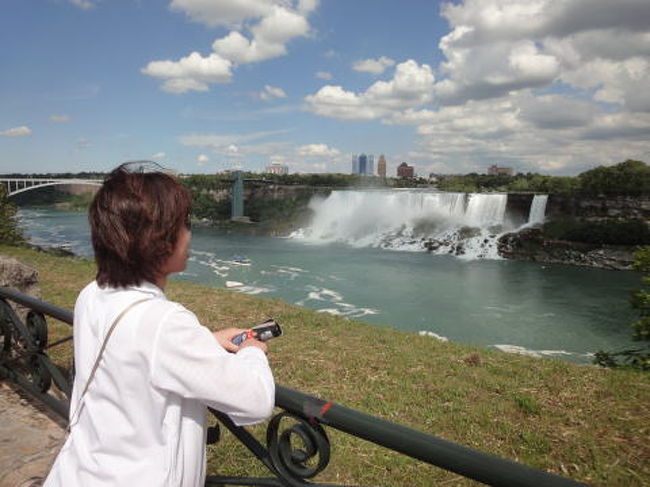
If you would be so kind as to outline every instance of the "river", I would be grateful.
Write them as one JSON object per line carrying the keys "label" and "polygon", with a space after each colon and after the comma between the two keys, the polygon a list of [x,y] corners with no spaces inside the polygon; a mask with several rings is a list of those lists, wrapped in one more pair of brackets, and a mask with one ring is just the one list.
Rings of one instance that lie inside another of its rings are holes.
{"label": "river", "polygon": [[[408,248],[404,251],[359,246],[333,241],[228,235],[214,228],[194,226],[190,261],[187,270],[174,278],[224,288],[229,283],[241,283],[232,291],[281,299],[322,312],[427,335],[432,338],[473,344],[537,356],[549,356],[580,363],[590,363],[592,352],[634,346],[629,325],[637,316],[629,305],[629,292],[640,285],[640,276],[636,273],[493,259],[458,258],[448,254],[432,254]],[[33,244],[48,246],[63,245],[79,255],[92,257],[86,214],[75,212],[22,208],[17,215],[25,234]]]}

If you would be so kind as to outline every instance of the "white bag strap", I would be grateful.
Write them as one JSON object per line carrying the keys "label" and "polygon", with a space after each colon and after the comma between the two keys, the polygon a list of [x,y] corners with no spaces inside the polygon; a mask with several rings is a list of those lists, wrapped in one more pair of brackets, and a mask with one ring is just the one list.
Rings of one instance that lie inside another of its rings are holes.
{"label": "white bag strap", "polygon": [[101,347],[99,351],[93,367],[82,393],[81,394],[74,412],[70,419],[67,430],[69,432],[80,411],[83,399],[95,375],[109,339],[119,321],[123,318],[125,314],[137,305],[146,301],[153,299],[149,297],[138,300],[132,303],[128,306],[115,318],[108,331]]}

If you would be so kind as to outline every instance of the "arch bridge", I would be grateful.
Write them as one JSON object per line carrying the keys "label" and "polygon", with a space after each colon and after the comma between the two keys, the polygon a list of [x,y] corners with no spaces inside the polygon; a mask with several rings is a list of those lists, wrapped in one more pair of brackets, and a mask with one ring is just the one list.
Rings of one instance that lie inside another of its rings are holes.
{"label": "arch bridge", "polygon": [[86,179],[45,178],[0,178],[0,183],[6,188],[8,197],[42,187],[60,185],[86,185],[101,186],[104,180]]}

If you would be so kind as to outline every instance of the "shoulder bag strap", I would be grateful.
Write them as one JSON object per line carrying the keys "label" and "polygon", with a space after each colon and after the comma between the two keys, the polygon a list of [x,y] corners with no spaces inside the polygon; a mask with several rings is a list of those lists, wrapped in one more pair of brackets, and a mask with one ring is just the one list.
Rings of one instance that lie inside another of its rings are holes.
{"label": "shoulder bag strap", "polygon": [[74,412],[69,421],[68,432],[73,424],[73,420],[77,417],[81,407],[82,401],[95,375],[109,339],[119,321],[123,318],[125,314],[137,305],[154,298],[143,298],[132,303],[123,310],[115,319],[111,325],[105,337],[88,379],[78,401]]}

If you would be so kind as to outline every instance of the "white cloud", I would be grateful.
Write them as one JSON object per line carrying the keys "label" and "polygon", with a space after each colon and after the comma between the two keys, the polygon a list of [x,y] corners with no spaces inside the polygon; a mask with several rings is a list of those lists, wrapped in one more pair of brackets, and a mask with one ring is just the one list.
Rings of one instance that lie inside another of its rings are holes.
{"label": "white cloud", "polygon": [[553,82],[559,74],[560,70],[559,62],[553,55],[545,54],[530,40],[521,40],[515,43],[502,42],[460,49],[446,46],[444,37],[441,46],[449,60],[441,65],[441,71],[449,76],[436,84],[436,95],[442,103],[461,103],[469,99],[478,99],[502,96],[512,91],[543,86]]}
{"label": "white cloud", "polygon": [[518,170],[528,171],[539,170],[573,175],[596,164],[614,163],[630,158],[647,159],[650,147],[650,2],[642,0],[459,0],[443,4],[441,12],[450,24],[450,32],[440,39],[439,46],[446,59],[435,68],[436,79],[414,60],[406,70],[403,63],[398,65],[393,80],[376,82],[364,91],[353,91],[343,86],[327,85],[305,99],[309,110],[319,115],[348,120],[379,120],[383,123],[413,126],[418,136],[415,148],[402,156],[427,170],[452,172],[479,171],[494,163],[514,166]]}
{"label": "white cloud", "polygon": [[151,157],[152,160],[158,160],[162,159],[166,157],[166,153],[164,152],[158,152],[154,154]]}
{"label": "white cloud", "polygon": [[296,148],[296,153],[298,156],[311,157],[321,157],[330,158],[339,156],[341,154],[339,150],[335,148],[329,148],[326,144],[318,143],[316,144],[309,144],[300,146]]}
{"label": "white cloud", "polygon": [[531,123],[536,127],[542,129],[561,129],[569,127],[583,127],[589,125],[596,115],[597,108],[593,103],[572,99],[566,96],[556,95],[545,95],[536,97],[530,96],[523,97],[519,106],[519,118],[523,120]]}
{"label": "white cloud", "polygon": [[354,62],[352,66],[355,71],[371,73],[377,75],[381,74],[389,67],[395,65],[395,61],[393,59],[383,56],[379,57],[381,58],[375,59],[370,59],[362,60]]}
{"label": "white cloud", "polygon": [[345,90],[340,86],[327,85],[323,87],[316,93],[305,98],[308,109],[318,114],[343,119],[369,120],[388,115],[393,111],[421,105],[431,101],[433,93],[434,77],[431,69],[427,64],[420,65],[411,59],[403,63],[397,65],[393,79],[389,81],[379,81],[370,86],[365,92],[359,94]]}
{"label": "white cloud", "polygon": [[0,135],[13,138],[20,137],[28,136],[32,134],[32,130],[27,126],[22,126],[14,127],[0,132]]}
{"label": "white cloud", "polygon": [[457,30],[454,34],[461,45],[469,47],[493,42],[508,41],[525,38],[539,38],[547,36],[566,37],[583,32],[606,29],[622,29],[628,31],[646,31],[648,27],[647,19],[650,18],[650,4],[645,0],[620,0],[616,2],[605,0],[466,0],[458,4],[446,3],[442,5],[441,13]]}
{"label": "white cloud", "polygon": [[211,27],[226,26],[232,29],[227,35],[214,41],[212,45],[213,53],[203,58],[197,51],[176,62],[168,60],[151,62],[141,71],[145,74],[164,79],[163,90],[173,93],[184,93],[188,91],[208,91],[211,83],[224,83],[231,80],[233,70],[237,65],[262,61],[286,55],[287,45],[292,39],[309,35],[311,29],[306,17],[319,6],[319,0],[172,0],[170,7],[173,11],[183,12],[192,20]]}
{"label": "white cloud", "polygon": [[54,114],[50,116],[50,120],[57,123],[64,123],[70,121],[70,117],[68,115],[64,114],[56,115],[58,114]]}
{"label": "white cloud", "polygon": [[393,116],[390,123],[415,126],[419,137],[416,162],[421,161],[430,171],[455,172],[484,171],[487,166],[494,163],[510,165],[523,172],[538,171],[574,174],[598,164],[619,162],[628,158],[637,158],[650,150],[650,114],[608,113],[592,102],[577,100],[561,95],[547,95],[536,97],[529,93],[513,93],[507,96],[494,99],[472,100],[460,105],[442,107],[436,110],[407,110]]}
{"label": "white cloud", "polygon": [[649,60],[650,52],[650,3],[646,0],[622,0],[615,2],[604,0],[467,0],[461,3],[443,5],[441,12],[451,25],[452,31],[441,39],[439,46],[448,60],[441,65],[442,76],[435,89],[442,103],[463,103],[467,100],[505,96],[508,92],[546,86],[557,80],[581,89],[596,90],[596,100],[626,105],[631,110],[650,111],[650,94],[643,87],[650,76]]}
{"label": "white cloud", "polygon": [[599,58],[583,62],[572,68],[567,69],[562,77],[563,81],[576,87],[595,91],[594,98],[596,100],[620,105],[631,111],[650,111],[650,92],[647,88],[650,81],[650,56],[643,57],[637,56],[620,61],[616,61]]}
{"label": "white cloud", "polygon": [[258,94],[259,98],[265,101],[270,101],[274,99],[281,98],[286,98],[287,96],[285,92],[281,88],[268,85],[265,85],[264,90]]}
{"label": "white cloud", "polygon": [[257,62],[285,55],[287,53],[286,44],[293,38],[307,35],[309,31],[309,25],[305,17],[300,14],[279,6],[273,6],[272,11],[258,23],[250,28],[252,36],[250,40],[237,31],[232,31],[225,37],[217,40],[213,43],[212,47],[215,52],[224,58],[239,64]]}
{"label": "white cloud", "polygon": [[257,18],[268,15],[276,2],[272,0],[220,0],[216,1],[210,0],[172,0],[170,7],[173,11],[177,11],[185,13],[191,20],[211,27],[222,26],[230,27],[239,25],[246,20],[250,18]]}
{"label": "white cloud", "polygon": [[215,54],[203,58],[198,52],[193,52],[188,56],[177,61],[153,61],[140,71],[145,74],[166,80],[161,89],[173,93],[184,93],[188,91],[208,91],[210,83],[228,83],[231,79],[231,71],[232,63],[228,60],[222,58]]}
{"label": "white cloud", "polygon": [[228,154],[241,153],[247,147],[262,147],[261,145],[255,146],[245,145],[251,142],[257,140],[266,138],[285,133],[288,130],[277,130],[273,131],[266,131],[243,134],[190,134],[182,136],[179,139],[182,144],[187,146],[204,148],[212,150],[215,153],[230,153]]}
{"label": "white cloud", "polygon": [[69,0],[69,3],[84,10],[88,10],[93,8],[96,6],[95,5],[92,1],[88,0]]}
{"label": "white cloud", "polygon": [[333,75],[329,72],[322,71],[318,71],[313,75],[317,78],[327,80],[331,80],[333,77]]}
{"label": "white cloud", "polygon": [[209,162],[209,160],[210,160],[208,156],[204,154],[199,154],[199,156],[197,158],[197,162],[199,165],[203,165]]}

